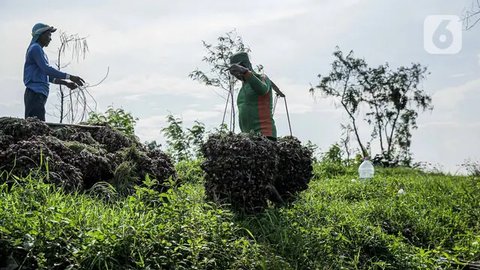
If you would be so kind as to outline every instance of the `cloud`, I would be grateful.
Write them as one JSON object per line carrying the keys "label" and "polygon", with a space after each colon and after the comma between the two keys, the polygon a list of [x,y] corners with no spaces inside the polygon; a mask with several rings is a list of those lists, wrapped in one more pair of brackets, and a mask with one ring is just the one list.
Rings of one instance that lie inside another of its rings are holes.
{"label": "cloud", "polygon": [[[313,95],[309,92],[308,83],[295,82],[288,78],[279,77],[275,82],[280,89],[286,96],[288,109],[290,114],[294,114],[323,113],[334,113],[340,115],[341,111],[336,109],[333,104],[333,100],[329,98],[321,97],[317,95]],[[285,101],[280,97],[277,102],[275,113],[281,115],[286,114]]]}
{"label": "cloud", "polygon": [[421,128],[431,128],[450,129],[454,130],[461,129],[473,129],[480,128],[480,122],[470,122],[466,123],[451,121],[433,121],[431,122],[426,122],[418,125],[420,129]]}
{"label": "cloud", "polygon": [[[167,114],[160,115],[155,115],[151,116],[141,117],[138,121],[135,128],[136,134],[143,140],[151,141],[154,140],[158,141],[163,139],[163,135],[161,133],[161,129],[168,125],[167,120]],[[223,111],[223,107],[219,106],[215,106],[210,110],[201,110],[191,109],[183,110],[180,114],[172,113],[175,117],[178,117],[182,120],[184,128],[192,126],[194,121],[198,121],[204,123],[209,121],[215,118],[220,122]]]}
{"label": "cloud", "polygon": [[162,142],[158,141],[164,138],[161,134],[161,129],[167,125],[166,119],[166,115],[154,115],[148,117],[140,118],[137,123],[135,127],[135,131],[137,136],[143,141],[151,141],[155,140],[160,143]]}
{"label": "cloud", "polygon": [[215,110],[205,110],[203,111],[199,110],[189,109],[182,112],[181,116],[184,122],[186,123],[196,121],[204,122],[203,121],[218,117],[219,118],[223,113],[223,111]]}
{"label": "cloud", "polygon": [[450,78],[461,78],[466,76],[468,74],[464,73],[457,73],[459,74],[454,74],[450,75]]}
{"label": "cloud", "polygon": [[[478,89],[480,89],[480,79],[469,81],[461,85],[450,87],[440,90],[433,94],[432,98],[435,109],[433,110],[449,111],[453,110],[457,110],[462,102],[472,100],[472,94],[478,94]],[[473,102],[470,104],[473,106]]]}
{"label": "cloud", "polygon": [[213,93],[212,89],[190,79],[183,77],[169,77],[165,74],[153,73],[148,74],[133,74],[127,77],[117,80],[111,82],[107,82],[93,89],[95,97],[102,98],[117,96],[122,96],[126,100],[138,100],[141,98],[145,98],[150,99],[155,97],[168,95],[171,96],[186,96],[201,99],[206,99],[212,97]]}

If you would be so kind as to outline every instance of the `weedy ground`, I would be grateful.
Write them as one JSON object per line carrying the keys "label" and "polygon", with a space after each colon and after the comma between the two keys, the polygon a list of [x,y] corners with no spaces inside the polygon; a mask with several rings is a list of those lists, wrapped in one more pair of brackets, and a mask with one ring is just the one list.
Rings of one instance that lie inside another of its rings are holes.
{"label": "weedy ground", "polygon": [[300,194],[296,201],[281,208],[270,207],[262,214],[243,216],[235,215],[225,206],[218,206],[204,201],[203,175],[198,162],[181,162],[176,169],[183,184],[162,194],[148,188],[154,181],[146,178],[145,187],[137,187],[133,195],[116,198],[115,190],[106,188],[101,192],[67,194],[52,185],[44,184],[40,176],[31,175],[0,186],[0,267],[19,267],[23,269],[463,269],[468,262],[480,260],[480,178],[426,173],[411,169],[379,169],[373,179],[365,181],[358,180],[355,169],[319,163],[314,166],[315,175],[308,189]]}

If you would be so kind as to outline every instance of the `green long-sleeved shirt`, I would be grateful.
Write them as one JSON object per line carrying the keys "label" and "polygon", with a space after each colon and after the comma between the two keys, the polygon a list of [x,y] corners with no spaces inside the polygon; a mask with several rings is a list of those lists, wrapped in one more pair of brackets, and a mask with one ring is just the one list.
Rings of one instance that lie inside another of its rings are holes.
{"label": "green long-sleeved shirt", "polygon": [[267,77],[251,72],[251,74],[246,76],[246,78],[238,94],[237,103],[239,111],[239,122],[241,131],[246,133],[253,132],[269,137],[277,138],[275,122],[273,118],[272,109],[273,105],[271,81]]}

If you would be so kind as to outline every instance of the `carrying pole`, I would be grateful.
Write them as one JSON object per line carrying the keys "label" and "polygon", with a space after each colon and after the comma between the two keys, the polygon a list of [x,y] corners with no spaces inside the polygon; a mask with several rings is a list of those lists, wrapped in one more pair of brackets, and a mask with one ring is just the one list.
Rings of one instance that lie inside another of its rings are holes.
{"label": "carrying pole", "polygon": [[277,96],[283,97],[284,99],[284,100],[286,111],[288,123],[289,126],[290,136],[293,136],[291,125],[288,108],[285,94],[282,92],[281,91],[276,84],[272,81],[271,80],[272,88],[272,89],[276,92]]}
{"label": "carrying pole", "polygon": [[287,103],[285,95],[284,97],[285,104],[287,117],[289,127],[290,135],[291,136],[293,136],[292,131],[290,119],[289,114]]}

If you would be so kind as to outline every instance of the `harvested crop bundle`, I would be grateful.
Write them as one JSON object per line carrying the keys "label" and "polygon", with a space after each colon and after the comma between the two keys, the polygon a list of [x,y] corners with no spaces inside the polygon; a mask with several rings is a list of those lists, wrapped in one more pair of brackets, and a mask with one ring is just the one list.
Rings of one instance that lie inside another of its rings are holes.
{"label": "harvested crop bundle", "polygon": [[[30,118],[26,120],[13,118],[0,118],[0,171],[7,171],[18,176],[25,176],[33,172],[41,172],[45,177],[46,181],[59,185],[70,191],[88,189],[98,182],[105,181],[115,185],[114,174],[120,164],[131,164],[131,173],[121,181],[132,186],[141,184],[147,174],[159,182],[159,191],[164,183],[170,177],[175,177],[174,167],[169,157],[159,150],[150,151],[140,143],[118,131],[106,126],[99,127],[79,126],[62,126],[58,129],[53,129],[43,122]],[[4,173],[0,182],[6,181]]]}
{"label": "harvested crop bundle", "polygon": [[202,164],[202,168],[205,172],[205,190],[207,198],[222,204],[225,203],[230,204],[234,210],[250,213],[260,212],[266,208],[268,196],[269,188],[273,183],[277,167],[276,150],[275,143],[265,137],[256,135],[249,134],[217,133],[209,137],[206,143],[202,145],[201,150],[205,159]]}
{"label": "harvested crop bundle", "polygon": [[[301,145],[301,142],[296,138],[291,136],[287,136],[278,139],[278,170],[275,179],[274,185],[278,193],[283,200],[288,202],[295,198],[295,195],[299,192],[308,189],[308,184],[313,176],[312,157],[312,152],[306,147]],[[276,195],[271,198],[276,201]]]}
{"label": "harvested crop bundle", "polygon": [[74,191],[83,188],[83,183],[81,171],[70,164],[63,162],[61,157],[47,146],[46,139],[39,136],[34,136],[29,139],[31,140],[20,141],[11,145],[3,151],[0,151],[0,169],[8,171],[15,175],[24,176],[28,175],[33,172],[48,170],[48,174],[46,176],[46,182],[50,182],[62,187],[68,191]]}
{"label": "harvested crop bundle", "polygon": [[293,137],[280,138],[277,142],[272,141],[263,136],[248,134],[218,133],[210,136],[201,149],[204,159],[201,167],[205,172],[205,190],[207,198],[216,202],[230,204],[234,210],[250,213],[259,212],[266,208],[269,200],[280,205],[295,198],[297,193],[307,188],[312,175],[312,154],[306,147],[302,146],[299,140]]}
{"label": "harvested crop bundle", "polygon": [[43,122],[33,118],[29,118],[25,120],[16,118],[8,117],[0,117],[0,127],[1,133],[5,135],[9,135],[13,137],[15,142],[27,139],[34,135],[39,136],[43,136],[50,135],[51,129]]}

